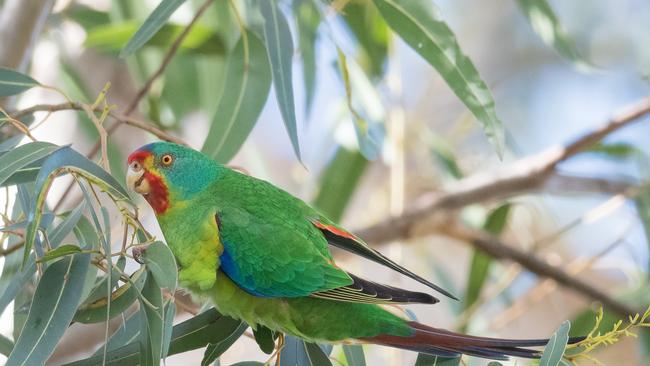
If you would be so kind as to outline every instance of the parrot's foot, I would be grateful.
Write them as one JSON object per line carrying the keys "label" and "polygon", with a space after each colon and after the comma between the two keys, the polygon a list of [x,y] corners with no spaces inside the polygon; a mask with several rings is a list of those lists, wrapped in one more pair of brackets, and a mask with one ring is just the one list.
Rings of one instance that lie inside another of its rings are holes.
{"label": "parrot's foot", "polygon": [[265,364],[266,365],[270,365],[271,360],[275,357],[276,358],[275,365],[275,366],[279,366],[280,364],[281,352],[285,345],[285,337],[284,333],[278,333],[278,339],[275,351],[274,352]]}

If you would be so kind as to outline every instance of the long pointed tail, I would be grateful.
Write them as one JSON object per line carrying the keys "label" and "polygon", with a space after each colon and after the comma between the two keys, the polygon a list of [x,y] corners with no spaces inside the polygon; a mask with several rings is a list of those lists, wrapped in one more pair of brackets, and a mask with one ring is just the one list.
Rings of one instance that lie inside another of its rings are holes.
{"label": "long pointed tail", "polygon": [[[461,334],[442,329],[435,328],[416,322],[407,323],[416,331],[414,335],[409,337],[403,337],[391,335],[383,335],[362,339],[363,341],[445,357],[455,357],[461,354],[497,360],[507,360],[509,356],[528,358],[541,358],[540,350],[530,349],[524,347],[539,347],[547,345],[548,339],[539,339],[517,340],[479,337]],[[582,337],[569,339],[569,343],[576,343],[583,339]]]}

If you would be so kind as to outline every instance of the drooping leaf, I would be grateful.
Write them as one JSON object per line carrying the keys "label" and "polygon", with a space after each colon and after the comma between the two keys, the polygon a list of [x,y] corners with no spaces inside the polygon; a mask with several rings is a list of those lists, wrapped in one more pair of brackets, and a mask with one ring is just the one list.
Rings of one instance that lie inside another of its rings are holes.
{"label": "drooping leaf", "polygon": [[229,57],[226,69],[225,90],[220,99],[209,131],[202,148],[202,152],[222,163],[226,163],[235,155],[250,133],[258,118],[269,94],[271,82],[271,70],[264,45],[252,32],[246,31],[239,40]]}
{"label": "drooping leaf", "polygon": [[78,254],[82,252],[81,248],[75,245],[71,244],[66,244],[49,251],[41,258],[37,262],[42,263],[47,262],[67,255]]}
{"label": "drooping leaf", "polygon": [[292,80],[292,60],[294,52],[294,48],[291,33],[286,19],[280,10],[278,6],[277,0],[262,0],[259,2],[262,15],[264,19],[264,38],[267,52],[272,71],[274,88],[280,110],[286,129],[291,141],[296,157],[301,160],[297,129]]}
{"label": "drooping leaf", "polygon": [[275,348],[275,344],[274,340],[273,333],[270,329],[262,325],[258,325],[258,327],[253,330],[254,337],[256,342],[262,351],[267,354],[271,354]]}
{"label": "drooping leaf", "polygon": [[562,56],[571,62],[579,69],[587,70],[592,69],[578,51],[573,41],[567,33],[549,3],[545,0],[516,0],[520,8],[528,20],[531,26],[535,32],[545,44],[552,47]]}
{"label": "drooping leaf", "polygon": [[[108,24],[94,28],[88,32],[85,43],[85,47],[94,48],[107,52],[115,52],[120,50],[129,40],[136,31],[138,24],[134,21],[129,21],[121,23]],[[195,55],[223,55],[225,51],[225,47],[223,39],[221,35],[216,33],[209,27],[199,24],[195,24],[179,46],[180,51],[189,53]],[[176,24],[165,24],[153,37],[146,42],[143,46],[148,46],[157,47],[164,50],[169,49],[180,33],[184,31],[185,26]]]}
{"label": "drooping leaf", "polygon": [[174,300],[168,300],[164,308],[163,336],[162,351],[162,358],[165,359],[169,351],[170,342],[173,329],[173,323],[176,312],[176,306]]}
{"label": "drooping leaf", "polygon": [[19,72],[6,68],[0,66],[0,97],[4,97],[19,94],[35,86],[41,85],[40,83],[28,76]]}
{"label": "drooping leaf", "polygon": [[426,0],[372,0],[390,27],[408,44],[439,72],[448,85],[473,114],[483,126],[483,130],[494,147],[498,155],[502,155],[504,139],[504,132],[502,123],[496,115],[494,100],[490,91],[470,59],[462,53],[454,34],[447,25],[438,15],[433,2]]}
{"label": "drooping leaf", "polygon": [[132,54],[150,39],[163,27],[165,23],[178,7],[183,4],[186,0],[162,0],[158,6],[153,11],[129,41],[120,53],[120,56],[124,57]]}
{"label": "drooping leaf", "polygon": [[75,227],[79,221],[86,207],[85,203],[81,203],[83,204],[78,205],[74,210],[67,214],[64,220],[55,228],[52,231],[48,236],[49,241],[51,248],[57,248],[59,245],[65,238]]}
{"label": "drooping leaf", "polygon": [[294,15],[296,19],[298,32],[299,50],[302,61],[302,69],[305,92],[305,106],[306,116],[310,113],[315,93],[316,80],[317,76],[316,69],[316,45],[318,33],[318,27],[321,22],[319,11],[313,1],[302,0],[294,0]]}
{"label": "drooping leaf", "polygon": [[328,356],[322,348],[318,345],[314,343],[304,342],[305,349],[311,365],[316,366],[331,366],[332,364]]}
{"label": "drooping leaf", "polygon": [[201,364],[201,366],[207,366],[211,364],[216,360],[239,339],[248,327],[247,324],[242,322],[229,336],[225,338],[221,341],[213,344],[209,344],[205,351]]}
{"label": "drooping leaf", "polygon": [[[139,335],[142,312],[138,311],[132,315],[124,322],[122,326],[113,333],[105,345],[109,353],[114,350],[137,341]],[[92,356],[97,356],[102,357],[104,349],[104,345],[100,346]]]}
{"label": "drooping leaf", "polygon": [[351,1],[347,3],[343,11],[343,20],[359,43],[359,53],[356,58],[362,67],[373,79],[384,77],[384,68],[388,53],[388,47],[390,36],[389,30],[387,25],[375,7],[370,6],[368,1],[363,0],[361,1]]}
{"label": "drooping leaf", "polygon": [[159,285],[173,291],[176,287],[178,274],[177,273],[177,267],[174,256],[168,246],[161,242],[157,241],[147,247],[142,256],[143,261],[147,266],[147,268],[156,280]]}
{"label": "drooping leaf", "polygon": [[335,221],[339,221],[342,216],[347,205],[368,165],[368,160],[358,151],[353,151],[339,145],[336,152],[319,178],[319,186],[317,195],[313,202],[314,206],[324,213],[330,218]]}
{"label": "drooping leaf", "polygon": [[[36,265],[32,255],[26,264],[17,273],[13,273],[9,281],[0,296],[0,315],[4,310],[10,304],[29,280],[34,276],[36,269]],[[4,274],[4,267],[3,269],[3,276]]]}
{"label": "drooping leaf", "polygon": [[366,366],[364,351],[362,345],[344,345],[343,348],[344,353],[349,366]]}
{"label": "drooping leaf", "polygon": [[148,304],[141,300],[140,309],[145,313],[141,319],[140,340],[140,361],[143,366],[158,366],[162,357],[162,353],[164,337],[163,325],[164,319],[164,311],[162,293],[160,288],[151,272],[149,272],[142,291],[142,295],[150,303]]}
{"label": "drooping leaf", "polygon": [[[92,302],[85,304],[78,309],[74,316],[74,321],[84,323],[93,323],[102,322],[111,319],[127,310],[138,298],[138,291],[142,291],[147,275],[145,270],[142,267],[131,276],[131,281],[124,284],[111,293],[109,301],[109,296],[104,296]],[[108,281],[103,281],[99,284],[103,287],[96,287],[97,293],[106,292],[108,285]]]}
{"label": "drooping leaf", "polygon": [[20,169],[51,154],[62,147],[46,142],[31,142],[11,150],[1,156],[0,157],[0,186],[9,178]]}
{"label": "drooping leaf", "polygon": [[[487,278],[492,260],[490,257],[481,251],[475,250],[472,257],[464,304],[464,308],[467,309],[473,305],[478,300]],[[505,203],[492,211],[488,216],[483,226],[484,230],[494,235],[501,233],[507,222],[512,204]]]}
{"label": "drooping leaf", "polygon": [[129,198],[125,189],[109,174],[97,165],[69,147],[64,147],[57,150],[48,157],[43,163],[36,180],[35,188],[35,192],[37,192],[36,203],[32,205],[28,217],[29,223],[25,235],[24,262],[25,262],[33,246],[37,231],[40,225],[42,213],[42,208],[50,185],[54,178],[66,168],[83,175],[102,187],[103,189],[117,200],[129,202]]}
{"label": "drooping leaf", "polygon": [[281,351],[280,356],[280,366],[310,366],[311,364],[308,356],[306,350],[304,341],[293,336],[285,335],[285,342],[284,346]]}
{"label": "drooping leaf", "polygon": [[7,362],[7,366],[20,365],[39,365],[44,364],[51,354],[70,323],[80,299],[81,292],[77,290],[82,286],[90,261],[90,255],[83,254],[65,258],[47,267],[36,289],[25,325]]}
{"label": "drooping leaf", "polygon": [[572,324],[568,321],[565,321],[551,337],[543,352],[539,365],[542,366],[556,366],[560,363],[569,339],[569,332]]}

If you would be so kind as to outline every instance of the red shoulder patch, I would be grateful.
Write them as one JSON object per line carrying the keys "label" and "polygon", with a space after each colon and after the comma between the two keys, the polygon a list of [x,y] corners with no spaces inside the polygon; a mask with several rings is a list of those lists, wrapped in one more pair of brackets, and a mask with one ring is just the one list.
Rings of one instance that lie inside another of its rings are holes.
{"label": "red shoulder patch", "polygon": [[322,223],[316,220],[311,220],[312,223],[318,228],[329,232],[337,236],[342,237],[356,241],[360,240],[354,235],[342,229],[335,227],[335,226]]}

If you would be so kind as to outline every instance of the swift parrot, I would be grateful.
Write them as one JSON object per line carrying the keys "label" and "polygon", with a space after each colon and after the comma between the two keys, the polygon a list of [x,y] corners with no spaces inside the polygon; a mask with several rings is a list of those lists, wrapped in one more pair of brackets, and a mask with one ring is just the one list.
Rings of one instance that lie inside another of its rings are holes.
{"label": "swift parrot", "polygon": [[165,239],[179,266],[179,282],[182,287],[199,296],[210,299],[219,312],[244,321],[254,328],[260,325],[313,342],[376,344],[451,358],[460,354],[500,360],[513,356],[528,358],[540,358],[540,351],[528,347],[545,346],[547,339],[514,340],[480,337],[456,333],[406,319],[387,310],[383,305],[419,303],[434,304],[439,300],[430,294],[407,290],[361,278],[339,267],[330,252],[330,246],[338,247],[376,262],[424,284],[437,292],[452,298],[451,294],[386,257],[306,203],[270,183],[235,171],[190,148],[168,142],[155,142],[139,148],[128,157],[127,185],[144,197],[154,211]]}

